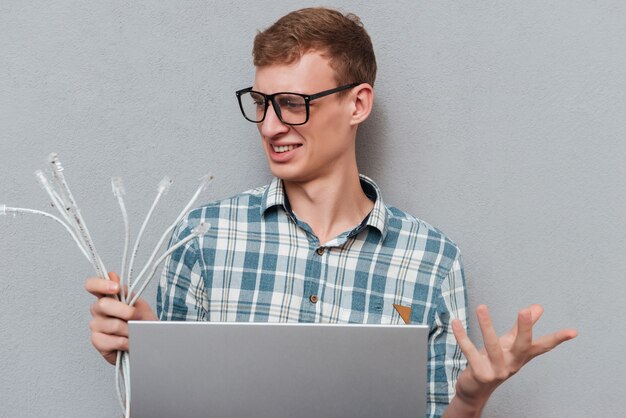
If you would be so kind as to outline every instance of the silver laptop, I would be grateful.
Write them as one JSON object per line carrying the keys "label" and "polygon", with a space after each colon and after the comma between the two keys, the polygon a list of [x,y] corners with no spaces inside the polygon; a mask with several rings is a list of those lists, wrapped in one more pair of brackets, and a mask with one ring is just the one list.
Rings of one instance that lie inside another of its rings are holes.
{"label": "silver laptop", "polygon": [[426,412],[427,327],[410,325],[370,325],[168,322],[130,321],[131,418],[186,417],[246,418],[319,417],[424,417]]}

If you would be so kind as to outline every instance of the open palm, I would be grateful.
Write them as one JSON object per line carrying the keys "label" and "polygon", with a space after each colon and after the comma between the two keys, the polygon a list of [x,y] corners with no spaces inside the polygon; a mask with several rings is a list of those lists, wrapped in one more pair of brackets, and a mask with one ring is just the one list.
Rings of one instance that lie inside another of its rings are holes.
{"label": "open palm", "polygon": [[509,332],[499,337],[496,333],[486,305],[480,305],[476,311],[484,343],[484,347],[479,351],[469,338],[460,321],[456,320],[452,321],[453,332],[460,347],[468,361],[468,365],[459,377],[456,388],[456,395],[471,403],[489,396],[497,386],[516,373],[527,363],[534,358],[551,350],[560,344],[577,336],[577,331],[570,329],[564,329],[533,340],[532,329],[543,313],[543,309],[540,305],[534,304],[518,313],[517,322]]}

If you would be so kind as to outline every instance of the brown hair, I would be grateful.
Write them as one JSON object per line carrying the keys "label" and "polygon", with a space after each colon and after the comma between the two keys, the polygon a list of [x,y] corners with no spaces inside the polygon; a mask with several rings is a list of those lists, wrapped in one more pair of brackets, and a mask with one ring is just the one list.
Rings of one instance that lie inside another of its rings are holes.
{"label": "brown hair", "polygon": [[376,74],[376,61],[370,37],[365,30],[359,17],[351,13],[344,15],[339,11],[326,8],[306,8],[289,13],[282,17],[271,26],[263,31],[259,31],[254,39],[253,54],[254,65],[258,67],[275,64],[291,64],[300,59],[302,55],[313,50],[319,51],[330,60],[330,66],[336,71],[336,80],[340,85],[356,82],[366,82],[373,86]]}

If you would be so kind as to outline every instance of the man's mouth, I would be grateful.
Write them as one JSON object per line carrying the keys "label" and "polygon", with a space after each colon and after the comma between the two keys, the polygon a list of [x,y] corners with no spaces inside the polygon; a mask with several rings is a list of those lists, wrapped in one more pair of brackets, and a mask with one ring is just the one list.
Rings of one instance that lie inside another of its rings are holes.
{"label": "man's mouth", "polygon": [[303,145],[301,144],[295,144],[291,145],[283,145],[281,146],[271,145],[274,152],[279,153],[283,153],[289,151],[291,151]]}

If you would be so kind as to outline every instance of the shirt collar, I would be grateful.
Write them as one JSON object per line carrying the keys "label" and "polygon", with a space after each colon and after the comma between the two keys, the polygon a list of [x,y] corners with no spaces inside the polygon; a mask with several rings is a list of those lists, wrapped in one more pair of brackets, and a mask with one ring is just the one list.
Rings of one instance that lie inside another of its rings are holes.
{"label": "shirt collar", "polygon": [[[373,180],[364,175],[360,174],[360,180],[361,186],[364,192],[369,199],[374,201],[374,206],[361,227],[370,226],[378,230],[381,234],[381,238],[384,240],[387,234],[388,228],[388,212],[382,199],[380,190]],[[264,215],[268,209],[278,206],[282,207],[290,217],[294,217],[286,195],[283,183],[281,179],[275,177],[266,189],[261,205],[261,215]]]}
{"label": "shirt collar", "polygon": [[274,177],[272,181],[265,191],[261,204],[261,215],[264,215],[267,210],[275,206],[279,206],[284,207],[285,211],[290,212],[290,209],[288,210],[285,204],[286,202],[286,197],[282,180],[278,178]]}
{"label": "shirt collar", "polygon": [[388,211],[383,201],[380,190],[373,180],[361,174],[360,177],[361,185],[365,194],[372,200],[374,200],[374,206],[368,217],[366,225],[376,228],[381,234],[381,238],[384,240],[387,234],[388,228]]}

